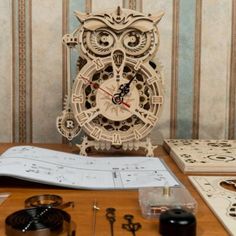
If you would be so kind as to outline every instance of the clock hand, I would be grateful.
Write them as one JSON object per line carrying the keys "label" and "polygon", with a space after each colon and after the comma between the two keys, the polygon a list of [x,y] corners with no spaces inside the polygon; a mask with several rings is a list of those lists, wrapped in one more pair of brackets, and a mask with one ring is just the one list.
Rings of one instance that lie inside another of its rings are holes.
{"label": "clock hand", "polygon": [[114,96],[109,92],[100,87],[98,83],[95,83],[84,77],[82,77],[83,79],[87,81],[90,85],[92,85],[94,89],[98,90],[99,89],[108,95],[112,97],[113,104],[115,100],[117,102],[114,104],[122,104],[127,107],[129,108],[130,106],[129,104],[123,101],[123,99],[119,101],[117,99],[115,96],[114,94]]}
{"label": "clock hand", "polygon": [[120,92],[115,94],[114,96],[118,98],[120,99],[118,100],[123,100],[123,97],[129,93],[130,89],[130,85],[135,78],[136,80],[136,75],[138,74],[135,74],[130,80],[128,83],[122,84],[121,84],[119,88]]}
{"label": "clock hand", "polygon": [[127,95],[129,93],[130,89],[130,85],[135,78],[136,80],[136,73],[129,82],[121,85],[119,89],[121,90],[121,95],[123,91],[123,96]]}
{"label": "clock hand", "polygon": [[126,85],[128,85],[128,87],[135,78],[136,78],[137,74],[137,72],[130,80]]}

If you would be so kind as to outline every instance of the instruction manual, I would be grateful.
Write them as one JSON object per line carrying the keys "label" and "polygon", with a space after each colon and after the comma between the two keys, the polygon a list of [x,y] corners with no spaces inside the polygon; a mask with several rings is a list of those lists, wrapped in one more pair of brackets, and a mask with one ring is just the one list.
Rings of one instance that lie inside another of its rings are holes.
{"label": "instruction manual", "polygon": [[7,176],[34,182],[36,182],[64,187],[79,189],[134,189],[142,187],[178,186],[179,182],[166,166],[164,162],[158,158],[142,157],[97,157],[83,157],[79,155],[62,152],[31,146],[16,146],[9,149],[0,156],[0,176]]}

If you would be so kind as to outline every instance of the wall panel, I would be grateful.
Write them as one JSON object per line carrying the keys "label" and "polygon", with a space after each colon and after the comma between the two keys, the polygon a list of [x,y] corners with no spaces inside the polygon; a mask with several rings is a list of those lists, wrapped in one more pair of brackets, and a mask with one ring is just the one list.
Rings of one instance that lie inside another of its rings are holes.
{"label": "wall panel", "polygon": [[[186,138],[192,136],[192,125],[193,103],[193,97],[194,65],[194,48],[195,24],[196,0],[181,0],[179,8],[179,44],[178,53],[179,57],[178,62],[178,78],[177,99],[178,97],[177,106],[177,128],[176,137],[181,138]],[[188,22],[188,24],[185,23]]]}
{"label": "wall panel", "polygon": [[0,142],[60,142],[65,141],[58,133],[56,129],[56,118],[62,111],[64,94],[67,94],[67,74],[69,68],[71,72],[71,81],[76,77],[77,71],[76,63],[78,54],[74,49],[71,55],[71,68],[66,67],[67,55],[66,49],[62,44],[62,37],[65,33],[69,33],[80,24],[73,12],[77,10],[89,13],[113,8],[119,6],[154,14],[164,10],[165,14],[159,24],[160,38],[160,47],[154,60],[163,63],[163,68],[165,92],[165,100],[159,124],[153,131],[151,135],[154,143],[162,143],[163,138],[236,138],[236,90],[235,86],[236,64],[235,28],[236,24],[236,5],[235,0],[103,0],[0,0],[0,7],[0,72],[0,97],[1,101],[0,110]]}
{"label": "wall panel", "polygon": [[104,1],[98,0],[92,0],[92,12],[100,11],[105,9],[109,9],[116,8],[119,6],[123,7],[122,6],[123,2],[122,0],[108,0]]}
{"label": "wall panel", "polygon": [[235,80],[236,76],[236,1],[232,1],[232,26],[231,41],[232,39],[231,46],[231,66],[229,87],[229,121],[228,134],[228,138],[231,139],[236,138],[236,78]]}
{"label": "wall panel", "polygon": [[172,0],[163,0],[159,1],[153,0],[147,0],[143,6],[143,12],[147,14],[149,13],[156,14],[163,11],[165,14],[161,20],[158,25],[160,36],[160,47],[154,60],[158,60],[162,63],[163,67],[165,97],[163,109],[159,124],[152,132],[152,138],[154,143],[162,143],[163,137],[169,137],[170,133],[170,115],[171,81],[171,70],[172,64],[171,66],[172,52],[172,15],[173,13]]}
{"label": "wall panel", "polygon": [[[74,29],[78,27],[80,23],[76,17],[75,16],[74,11],[77,11],[84,12],[87,10],[89,11],[92,10],[88,8],[91,8],[90,4],[90,0],[79,0],[81,1],[75,0],[70,0],[69,3],[69,9],[68,24],[68,28],[69,28],[67,33],[71,33]],[[77,64],[78,53],[76,49],[73,49],[71,52],[71,80],[73,80],[76,78],[77,72],[77,68],[76,64]],[[87,9],[86,9],[86,5],[87,5]]]}
{"label": "wall panel", "polygon": [[13,130],[12,129],[12,114],[13,116],[12,109],[12,2],[9,0],[2,0],[0,3],[0,23],[1,27],[0,42],[0,72],[0,102],[1,100],[0,107],[0,142],[7,142],[12,141]]}
{"label": "wall panel", "polygon": [[62,45],[61,41],[62,35],[62,1],[46,0],[34,0],[32,3],[32,56],[33,60],[32,65],[32,73],[33,79],[32,90],[33,98],[32,96],[33,112],[33,142],[61,142],[61,136],[57,133],[55,122],[57,116],[61,110],[62,93],[62,87],[61,83],[62,79]]}
{"label": "wall panel", "polygon": [[200,115],[199,138],[227,138],[228,116],[228,106],[229,86],[230,64],[231,34],[231,10],[232,2],[228,0],[203,0],[202,25],[202,37],[201,60],[201,76],[200,99]]}

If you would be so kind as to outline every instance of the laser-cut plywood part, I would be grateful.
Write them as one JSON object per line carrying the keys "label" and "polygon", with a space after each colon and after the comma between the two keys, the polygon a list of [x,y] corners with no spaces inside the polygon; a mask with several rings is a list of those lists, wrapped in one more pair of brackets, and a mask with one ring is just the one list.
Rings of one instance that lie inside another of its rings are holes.
{"label": "laser-cut plywood part", "polygon": [[82,151],[81,155],[87,155],[87,148],[88,144],[99,149],[108,150],[112,147],[123,149],[136,150],[140,148],[145,149],[147,156],[153,156],[153,150],[155,147],[147,137],[157,123],[159,119],[163,104],[163,90],[162,67],[160,63],[154,63],[152,59],[157,51],[159,46],[159,34],[157,26],[163,15],[163,13],[156,15],[148,15],[135,11],[118,7],[114,10],[91,14],[75,13],[81,25],[70,34],[66,34],[63,38],[64,44],[69,48],[74,48],[78,50],[79,60],[79,72],[72,85],[71,89],[68,93],[69,101],[68,99],[62,116],[57,119],[57,127],[59,132],[64,136],[70,140],[78,134],[80,129],[84,131],[88,136],[82,144],[78,145]]}
{"label": "laser-cut plywood part", "polygon": [[185,173],[202,172],[217,173],[221,172],[226,173],[235,173],[236,169],[236,140],[206,140],[184,139],[165,139],[164,142],[164,146],[167,151],[170,155],[175,161],[181,170]]}
{"label": "laser-cut plywood part", "polygon": [[205,201],[224,226],[230,235],[236,236],[236,176],[190,176],[189,178],[192,183]]}

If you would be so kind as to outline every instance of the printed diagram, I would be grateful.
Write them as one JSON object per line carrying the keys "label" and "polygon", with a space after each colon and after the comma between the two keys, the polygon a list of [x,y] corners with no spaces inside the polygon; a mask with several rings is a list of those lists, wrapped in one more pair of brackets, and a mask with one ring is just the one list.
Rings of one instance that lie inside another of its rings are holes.
{"label": "printed diagram", "polygon": [[158,158],[136,157],[105,157],[107,158],[82,157],[78,155],[61,152],[30,146],[17,146],[9,149],[0,156],[0,175],[10,176],[17,178],[22,178],[31,181],[73,188],[106,189],[121,189],[157,186],[177,186],[180,184],[166,167],[163,161]]}
{"label": "printed diagram", "polygon": [[219,219],[231,235],[236,236],[236,176],[190,176],[189,178],[190,180],[202,197],[206,202],[213,212]]}
{"label": "printed diagram", "polygon": [[232,173],[236,171],[236,140],[205,140],[183,139],[166,139],[164,142],[164,146],[171,156],[175,161],[181,170],[186,173],[189,172],[219,172],[219,171],[227,173],[227,172]]}

